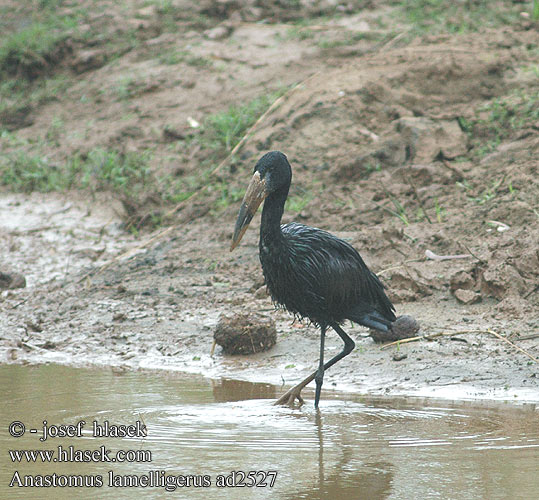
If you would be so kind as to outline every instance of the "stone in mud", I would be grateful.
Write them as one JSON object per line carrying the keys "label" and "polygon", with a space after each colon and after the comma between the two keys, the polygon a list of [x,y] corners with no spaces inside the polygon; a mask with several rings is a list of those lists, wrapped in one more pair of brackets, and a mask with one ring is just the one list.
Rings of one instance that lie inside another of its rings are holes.
{"label": "stone in mud", "polygon": [[233,27],[226,25],[221,25],[213,28],[204,32],[205,37],[211,40],[221,40],[228,37],[233,31]]}
{"label": "stone in mud", "polygon": [[457,289],[454,293],[457,300],[462,303],[467,305],[469,304],[473,304],[481,300],[481,295],[473,290],[463,289]]}
{"label": "stone in mud", "polygon": [[12,289],[21,288],[26,288],[26,281],[24,276],[18,273],[4,273],[0,271],[0,290]]}
{"label": "stone in mud", "polygon": [[444,166],[440,163],[434,164],[420,164],[412,165],[401,171],[404,175],[404,179],[407,183],[411,182],[414,186],[426,188],[441,184],[444,185],[454,183],[453,178],[453,174]]}
{"label": "stone in mud", "polygon": [[408,315],[400,315],[392,325],[391,331],[386,332],[382,332],[374,329],[370,329],[369,334],[375,342],[391,342],[416,336],[420,329],[419,323],[412,317]]}
{"label": "stone in mud", "polygon": [[460,270],[451,276],[450,281],[450,288],[451,292],[455,293],[455,291],[460,289],[463,290],[472,290],[475,286],[475,280],[470,273],[463,270]]}
{"label": "stone in mud", "polygon": [[254,295],[255,298],[258,299],[264,299],[268,297],[268,292],[265,284],[257,289]]}
{"label": "stone in mud", "polygon": [[274,346],[276,342],[276,329],[274,320],[258,314],[251,313],[247,314],[238,314],[231,317],[227,317],[221,316],[214,332],[214,341],[223,348],[223,352],[227,354],[251,354],[267,350]]}

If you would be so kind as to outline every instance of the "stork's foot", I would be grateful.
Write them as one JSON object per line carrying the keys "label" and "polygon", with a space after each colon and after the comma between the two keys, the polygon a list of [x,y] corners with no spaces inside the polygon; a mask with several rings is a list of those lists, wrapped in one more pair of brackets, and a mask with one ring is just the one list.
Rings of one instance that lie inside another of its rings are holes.
{"label": "stork's foot", "polygon": [[300,407],[304,404],[304,400],[301,396],[301,392],[305,385],[299,385],[292,388],[288,391],[276,401],[275,401],[274,405],[282,405],[287,406],[294,407],[297,398],[298,403],[298,407]]}

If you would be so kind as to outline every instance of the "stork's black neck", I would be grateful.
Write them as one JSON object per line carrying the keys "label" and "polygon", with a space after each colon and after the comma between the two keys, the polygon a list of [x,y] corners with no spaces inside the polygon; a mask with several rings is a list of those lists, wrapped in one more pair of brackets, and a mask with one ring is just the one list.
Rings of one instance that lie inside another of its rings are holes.
{"label": "stork's black neck", "polygon": [[281,241],[282,235],[280,226],[285,204],[288,194],[289,186],[284,186],[284,187],[270,194],[265,200],[262,214],[260,232],[260,238],[266,247],[271,248]]}

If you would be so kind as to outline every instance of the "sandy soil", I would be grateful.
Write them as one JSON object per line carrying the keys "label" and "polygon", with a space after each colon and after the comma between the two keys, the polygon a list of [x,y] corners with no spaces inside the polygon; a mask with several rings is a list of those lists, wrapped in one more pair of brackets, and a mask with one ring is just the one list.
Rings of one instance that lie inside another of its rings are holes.
{"label": "sandy soil", "polygon": [[[389,16],[385,2],[316,25],[312,37],[290,36],[289,11],[265,11],[251,2],[221,2],[219,12],[209,12],[214,25],[204,29],[178,18],[179,31],[164,34],[156,29],[159,12],[147,11],[134,17],[142,42],[134,49],[101,66],[99,52],[108,48],[77,45],[57,64],[70,72],[73,83],[61,98],[34,108],[14,130],[25,140],[44,136],[53,116],[61,116],[65,127],[47,147],[47,154],[59,160],[104,145],[130,151],[153,150],[154,170],[192,176],[209,154],[181,137],[194,133],[187,119],[202,121],[207,114],[285,86],[290,89],[258,125],[234,160],[226,162],[216,175],[233,190],[244,190],[256,159],[268,149],[285,151],[295,171],[291,197],[302,202],[289,207],[284,217],[326,229],[352,242],[386,285],[399,313],[417,317],[423,335],[453,331],[457,333],[386,348],[374,343],[364,328],[345,326],[357,341],[357,350],[326,373],[327,387],[380,394],[409,394],[539,401],[538,337],[539,230],[537,168],[539,124],[533,122],[505,134],[489,155],[465,156],[473,145],[461,125],[479,114],[487,118],[486,104],[522,91],[538,92],[537,76],[526,69],[537,62],[538,32],[527,23],[472,34],[425,36],[404,43],[399,34],[383,33],[377,16]],[[0,201],[0,251],[4,257],[0,271],[24,274],[28,287],[3,291],[0,297],[0,348],[3,362],[97,363],[116,367],[182,370],[280,384],[296,383],[316,366],[319,334],[313,326],[295,323],[284,311],[275,311],[265,292],[257,254],[258,218],[234,253],[228,252],[238,201],[214,206],[219,194],[208,190],[176,211],[171,226],[133,236],[122,229],[121,204],[110,194],[2,194]],[[269,351],[250,356],[209,355],[218,317],[252,310],[277,320],[277,345]],[[195,55],[215,62],[210,66],[163,62],[162,54],[188,47]],[[132,91],[128,99],[118,101],[118,84],[128,74]],[[439,255],[466,254],[468,258],[442,261],[425,258],[426,250]],[[328,355],[340,349],[340,339],[330,334],[327,344]],[[347,42],[330,47],[319,42],[321,36]],[[312,15],[307,4],[294,18]],[[176,134],[171,151],[170,129]],[[487,330],[503,335],[512,345]],[[351,37],[361,31],[373,35]]]}

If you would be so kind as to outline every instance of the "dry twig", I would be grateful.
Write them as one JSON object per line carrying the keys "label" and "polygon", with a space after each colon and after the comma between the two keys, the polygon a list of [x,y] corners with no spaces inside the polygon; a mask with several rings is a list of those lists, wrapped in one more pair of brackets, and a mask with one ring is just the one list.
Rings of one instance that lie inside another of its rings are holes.
{"label": "dry twig", "polygon": [[379,276],[389,271],[401,268],[406,267],[406,264],[416,262],[422,262],[426,259],[422,258],[418,258],[416,259],[411,259],[401,262],[401,264],[384,269],[376,273]]}
{"label": "dry twig", "polygon": [[406,343],[413,342],[425,339],[426,340],[430,340],[442,336],[450,336],[469,333],[479,333],[482,331],[474,330],[462,330],[464,331],[448,332],[438,332],[431,334],[407,338],[400,340],[395,341],[385,345],[381,346],[381,350],[387,348],[393,345]]}
{"label": "dry twig", "polygon": [[461,246],[466,249],[471,256],[477,260],[482,264],[487,264],[487,262],[477,256],[469,249],[467,245],[466,245],[460,241],[457,240],[457,243]]}
{"label": "dry twig", "polygon": [[487,332],[495,336],[501,340],[509,344],[516,349],[524,354],[536,363],[538,363],[538,359],[536,358],[527,351],[520,347],[515,344],[505,337],[494,331],[488,328]]}
{"label": "dry twig", "polygon": [[398,340],[382,346],[381,349],[385,349],[393,345],[413,342],[425,339],[426,340],[430,340],[442,336],[453,336],[455,335],[473,333],[490,334],[507,343],[528,357],[537,364],[539,362],[537,358],[536,358],[527,351],[518,346],[505,337],[489,328],[486,330],[464,330],[452,332],[437,332],[432,334],[407,338],[406,339]]}
{"label": "dry twig", "polygon": [[470,258],[470,255],[461,254],[453,255],[448,255],[442,256],[438,255],[431,251],[432,250],[427,249],[425,252],[425,255],[427,259],[438,261],[450,260],[459,259],[463,259]]}
{"label": "dry twig", "polygon": [[539,333],[535,334],[533,334],[522,336],[516,338],[514,339],[520,341],[523,340],[531,340],[537,338],[539,338]]}

